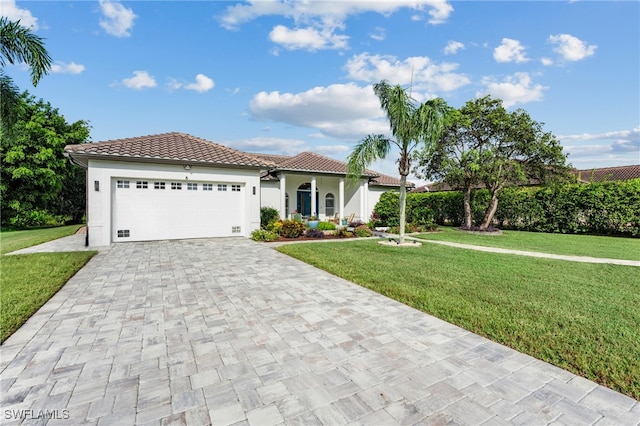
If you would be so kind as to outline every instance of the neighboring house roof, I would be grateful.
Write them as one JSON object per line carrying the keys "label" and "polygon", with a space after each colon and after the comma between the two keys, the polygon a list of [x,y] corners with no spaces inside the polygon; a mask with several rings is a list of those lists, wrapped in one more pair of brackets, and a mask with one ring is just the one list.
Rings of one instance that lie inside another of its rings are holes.
{"label": "neighboring house roof", "polygon": [[[579,183],[592,183],[611,181],[622,181],[640,178],[640,165],[631,165],[629,166],[624,166],[601,168],[585,169],[579,170],[575,169],[571,172],[576,178]],[[410,192],[440,192],[456,190],[448,184],[444,182],[436,182],[415,188]],[[525,185],[529,186],[538,185],[539,181],[532,179]],[[475,189],[484,188],[484,184],[479,184],[474,187]]]}
{"label": "neighboring house roof", "polygon": [[66,146],[64,152],[85,166],[88,158],[113,159],[139,161],[184,162],[222,166],[241,166],[257,168],[273,167],[274,163],[265,159],[253,156],[213,142],[186,134],[177,132],[167,133],[115,140]]}
{"label": "neighboring house roof", "polygon": [[632,179],[640,178],[640,165],[631,165],[627,166],[624,166],[576,170],[572,173],[577,177],[578,181],[586,183],[594,182],[617,181],[631,180]]}
{"label": "neighboring house roof", "polygon": [[[251,155],[273,162],[277,165],[267,173],[263,173],[263,180],[269,180],[276,179],[273,172],[284,171],[321,173],[328,174],[347,175],[347,163],[318,154],[310,152],[303,152],[294,156],[284,156],[267,154],[251,153]],[[370,178],[370,185],[387,186],[400,186],[400,179],[379,173],[375,171],[366,169],[362,175]],[[412,187],[413,183],[407,181],[407,187]]]}

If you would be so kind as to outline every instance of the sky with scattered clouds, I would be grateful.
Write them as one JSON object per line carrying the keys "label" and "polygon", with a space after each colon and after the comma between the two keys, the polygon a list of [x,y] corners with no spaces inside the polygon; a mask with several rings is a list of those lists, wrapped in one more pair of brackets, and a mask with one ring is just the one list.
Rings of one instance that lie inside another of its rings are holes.
{"label": "sky with scattered clouds", "polygon": [[[85,120],[90,123],[93,142],[174,131],[188,133],[241,150],[290,155],[309,150],[344,161],[354,145],[369,133],[389,133],[388,125],[371,85],[383,79],[409,88],[418,103],[439,96],[456,109],[473,98],[486,95],[501,98],[508,109],[522,108],[559,139],[573,167],[588,168],[640,164],[640,1],[472,1],[420,0],[370,1],[300,1],[260,0],[239,2],[217,1],[26,1],[0,0],[0,14],[27,26],[44,39],[55,65],[35,88],[25,66],[7,66],[5,70],[20,88],[51,103],[70,121]],[[372,168],[397,176],[394,153]]]}

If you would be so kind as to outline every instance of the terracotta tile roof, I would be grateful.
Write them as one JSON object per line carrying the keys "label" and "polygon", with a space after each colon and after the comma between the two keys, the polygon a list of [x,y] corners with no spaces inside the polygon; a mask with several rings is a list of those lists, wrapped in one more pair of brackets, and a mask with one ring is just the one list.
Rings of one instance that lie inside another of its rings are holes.
{"label": "terracotta tile roof", "polygon": [[630,165],[628,166],[624,166],[576,170],[573,173],[577,178],[581,182],[587,183],[591,182],[620,181],[640,178],[640,165]]}
{"label": "terracotta tile roof", "polygon": [[231,148],[183,133],[174,132],[168,133],[92,143],[65,146],[65,152],[74,157],[80,156],[106,159],[113,158],[123,159],[127,158],[145,160],[181,161],[193,163],[199,163],[255,167],[270,167],[275,166],[273,162],[238,151]]}
{"label": "terracotta tile roof", "polygon": [[[311,152],[303,152],[294,156],[288,156],[252,153],[251,155],[270,161],[276,164],[274,171],[294,171],[324,173],[343,175],[347,175],[347,163]],[[400,179],[382,174],[372,170],[365,170],[363,175],[371,178],[370,185],[387,186],[400,186]],[[271,180],[275,178],[266,172],[263,176],[263,180]],[[410,187],[414,185],[408,181],[407,186]]]}
{"label": "terracotta tile roof", "polygon": [[291,158],[291,156],[279,155],[274,154],[252,153],[248,153],[248,154],[253,156],[275,164],[276,165],[278,165],[287,160]]}

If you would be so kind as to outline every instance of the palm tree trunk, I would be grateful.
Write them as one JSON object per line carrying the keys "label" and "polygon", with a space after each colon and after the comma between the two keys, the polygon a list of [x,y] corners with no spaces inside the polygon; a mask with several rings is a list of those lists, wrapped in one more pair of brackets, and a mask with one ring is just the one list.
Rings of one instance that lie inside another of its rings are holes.
{"label": "palm tree trunk", "polygon": [[400,190],[399,197],[399,244],[404,243],[405,235],[405,228],[406,216],[405,212],[406,206],[406,183],[407,175],[401,174]]}

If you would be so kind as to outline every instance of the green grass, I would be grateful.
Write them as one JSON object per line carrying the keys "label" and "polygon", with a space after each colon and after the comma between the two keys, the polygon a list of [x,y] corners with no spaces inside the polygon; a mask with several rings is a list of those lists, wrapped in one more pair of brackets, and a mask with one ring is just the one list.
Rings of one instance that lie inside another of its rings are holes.
{"label": "green grass", "polygon": [[282,252],[471,331],[636,398],[640,398],[640,289],[640,267],[590,264],[480,252],[428,244],[418,248],[403,249],[378,245],[375,240],[336,243],[284,245],[277,249]]}
{"label": "green grass", "polygon": [[17,250],[46,242],[74,234],[82,225],[70,225],[61,227],[49,228],[45,228],[33,230],[9,231],[0,233],[0,254],[5,254]]}
{"label": "green grass", "polygon": [[604,236],[557,234],[517,231],[502,231],[502,235],[482,235],[465,232],[452,227],[438,227],[439,232],[422,234],[416,236],[422,239],[446,241],[483,246],[566,255],[585,256],[605,258],[633,260],[640,260],[640,239],[636,238],[609,237]]}
{"label": "green grass", "polygon": [[0,233],[1,252],[0,263],[0,342],[4,342],[13,333],[64,285],[77,271],[83,267],[96,252],[45,253],[3,256],[6,253],[27,247],[75,233],[79,225],[35,230],[6,232]]}

